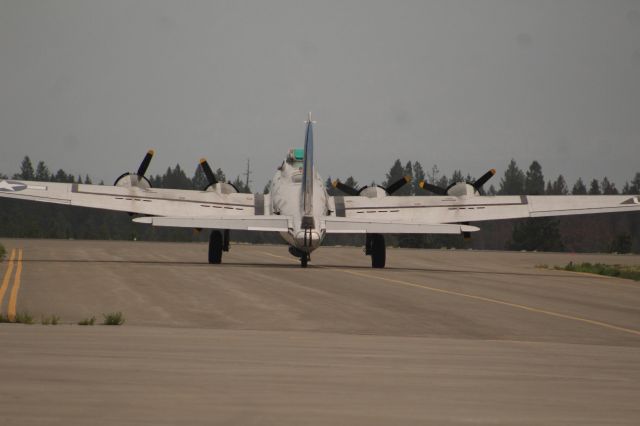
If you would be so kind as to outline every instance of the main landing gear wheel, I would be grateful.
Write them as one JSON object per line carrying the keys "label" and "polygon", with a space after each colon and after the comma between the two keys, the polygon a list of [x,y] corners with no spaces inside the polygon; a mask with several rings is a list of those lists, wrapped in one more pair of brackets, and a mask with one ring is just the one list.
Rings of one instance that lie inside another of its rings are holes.
{"label": "main landing gear wheel", "polygon": [[223,235],[221,231],[216,230],[212,230],[210,235],[209,244],[208,260],[210,264],[220,264],[222,259],[223,245]]}
{"label": "main landing gear wheel", "polygon": [[309,260],[307,255],[306,254],[300,257],[301,265],[302,268],[306,268]]}
{"label": "main landing gear wheel", "polygon": [[384,237],[382,234],[372,234],[366,236],[366,246],[365,250],[366,254],[371,255],[372,268],[384,268],[386,261],[386,249]]}

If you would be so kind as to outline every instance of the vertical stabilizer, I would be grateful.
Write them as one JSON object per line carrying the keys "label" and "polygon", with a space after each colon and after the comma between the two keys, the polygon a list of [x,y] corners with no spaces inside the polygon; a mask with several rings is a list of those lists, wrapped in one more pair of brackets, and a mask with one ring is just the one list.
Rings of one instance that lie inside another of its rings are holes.
{"label": "vertical stabilizer", "polygon": [[311,113],[309,113],[306,130],[304,150],[303,169],[302,191],[303,203],[303,213],[302,228],[314,228],[313,213],[313,188],[314,172],[313,149],[313,140],[314,132],[313,125],[314,123],[311,118]]}

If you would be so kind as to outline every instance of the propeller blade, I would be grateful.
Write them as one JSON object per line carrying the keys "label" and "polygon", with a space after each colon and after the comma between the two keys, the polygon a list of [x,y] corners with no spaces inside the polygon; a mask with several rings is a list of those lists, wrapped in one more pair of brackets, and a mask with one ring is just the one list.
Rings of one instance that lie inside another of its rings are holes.
{"label": "propeller blade", "polygon": [[479,191],[482,186],[492,177],[494,176],[496,172],[495,169],[491,169],[486,173],[474,182],[472,185],[475,189]]}
{"label": "propeller blade", "polygon": [[137,174],[139,177],[143,177],[145,174],[154,154],[154,149],[153,151],[152,149],[148,151],[138,169]]}
{"label": "propeller blade", "polygon": [[411,181],[412,177],[410,176],[404,176],[404,177],[395,182],[386,188],[385,189],[388,194],[391,195],[394,193],[406,184]]}
{"label": "propeller blade", "polygon": [[420,181],[419,183],[419,187],[423,189],[431,192],[438,195],[447,195],[447,190],[443,188],[430,184],[424,181]]}
{"label": "propeller blade", "polygon": [[337,180],[332,183],[333,187],[343,192],[348,195],[355,196],[359,195],[359,191],[354,188],[344,184],[338,180]]}
{"label": "propeller blade", "polygon": [[210,185],[214,185],[218,183],[218,182],[213,172],[206,159],[203,157],[200,161],[200,166],[206,177],[209,184]]}

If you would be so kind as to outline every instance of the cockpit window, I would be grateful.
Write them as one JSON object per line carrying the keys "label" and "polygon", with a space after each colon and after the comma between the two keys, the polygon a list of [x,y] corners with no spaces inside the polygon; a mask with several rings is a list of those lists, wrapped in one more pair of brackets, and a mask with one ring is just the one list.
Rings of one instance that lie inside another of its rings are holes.
{"label": "cockpit window", "polygon": [[304,153],[304,149],[296,148],[298,149],[290,149],[287,156],[286,161],[289,164],[293,167],[301,169],[303,166]]}

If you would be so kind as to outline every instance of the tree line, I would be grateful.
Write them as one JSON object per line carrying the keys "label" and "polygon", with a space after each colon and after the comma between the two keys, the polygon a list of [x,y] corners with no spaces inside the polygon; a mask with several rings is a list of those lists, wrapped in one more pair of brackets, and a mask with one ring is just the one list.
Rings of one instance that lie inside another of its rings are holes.
{"label": "tree line", "polygon": [[[621,252],[640,251],[640,215],[631,213],[610,214],[555,218],[545,218],[488,222],[478,224],[483,231],[474,234],[470,243],[457,236],[425,235],[406,235],[388,238],[389,244],[407,247],[445,247],[491,249],[570,251],[610,251]],[[131,222],[130,217],[124,213],[6,199],[0,199],[0,237],[95,239],[129,239],[175,241],[205,241],[208,233],[181,229],[156,228]],[[539,161],[533,161],[527,170],[522,170],[512,158],[497,184],[492,184],[484,191],[488,195],[581,195],[640,194],[640,171],[619,189],[606,177],[584,181],[580,177],[571,187],[561,173],[555,179],[545,180]],[[393,195],[434,195],[419,187],[418,183],[423,180],[443,188],[460,181],[474,182],[476,177],[456,169],[449,177],[434,165],[426,172],[419,161],[403,163],[397,158],[381,182],[381,186],[385,187],[405,176],[413,177],[411,181]],[[21,163],[19,171],[10,176],[14,179],[92,184],[90,176],[75,176],[60,169],[53,173],[42,160],[35,167],[27,155]],[[153,187],[203,190],[208,183],[204,174],[198,166],[190,177],[179,164],[162,174],[148,176]],[[281,242],[277,236],[258,233],[234,232],[233,239],[253,243],[269,242],[274,243]],[[345,236],[328,236],[326,243],[361,245],[363,236]],[[240,192],[251,193],[252,189],[238,175],[232,183]],[[329,195],[340,195],[330,177],[325,181]],[[355,188],[361,186],[352,175],[342,181]],[[215,173],[218,181],[227,182],[223,169],[218,168]],[[268,194],[269,182],[262,191]],[[8,178],[0,172],[0,178]]]}

